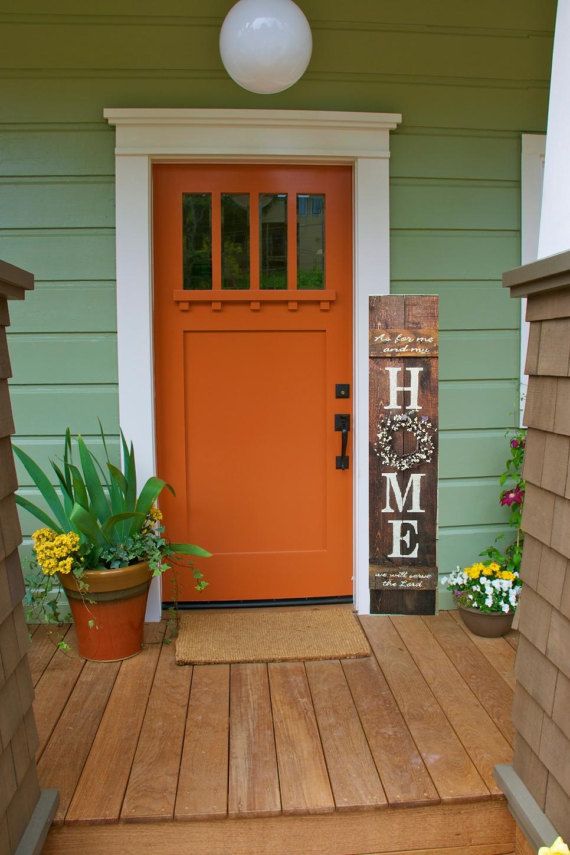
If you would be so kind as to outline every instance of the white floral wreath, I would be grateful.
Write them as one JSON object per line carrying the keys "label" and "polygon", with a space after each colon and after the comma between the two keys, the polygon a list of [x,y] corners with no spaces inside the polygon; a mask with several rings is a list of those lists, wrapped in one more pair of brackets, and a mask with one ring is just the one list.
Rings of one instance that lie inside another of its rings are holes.
{"label": "white floral wreath", "polygon": [[[378,426],[377,441],[375,445],[376,453],[385,465],[400,471],[404,471],[421,464],[430,462],[435,452],[435,448],[431,432],[433,428],[432,424],[426,416],[415,414],[399,414],[387,416],[380,420]],[[412,453],[405,455],[400,455],[395,452],[392,445],[393,435],[401,429],[413,435],[416,439],[417,447]]]}

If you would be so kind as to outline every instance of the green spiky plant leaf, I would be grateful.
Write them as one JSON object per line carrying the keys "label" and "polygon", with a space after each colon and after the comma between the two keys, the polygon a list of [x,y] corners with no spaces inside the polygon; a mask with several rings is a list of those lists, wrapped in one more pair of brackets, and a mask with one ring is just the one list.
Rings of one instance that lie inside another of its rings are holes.
{"label": "green spiky plant leaf", "polygon": [[101,423],[99,425],[106,466],[102,465],[80,435],[76,438],[79,460],[74,463],[72,435],[69,428],[65,431],[63,456],[58,463],[51,461],[53,475],[46,474],[22,449],[15,447],[15,453],[28,473],[47,506],[47,510],[17,494],[16,503],[57,534],[73,531],[79,535],[83,567],[115,567],[141,560],[148,560],[157,575],[167,568],[163,558],[176,554],[206,558],[212,554],[201,547],[183,543],[171,544],[162,537],[162,527],[151,520],[150,514],[164,488],[175,494],[173,488],[163,480],[154,476],[149,478],[138,494],[134,445],[129,445],[121,430],[122,467],[118,467],[111,461],[107,441]]}

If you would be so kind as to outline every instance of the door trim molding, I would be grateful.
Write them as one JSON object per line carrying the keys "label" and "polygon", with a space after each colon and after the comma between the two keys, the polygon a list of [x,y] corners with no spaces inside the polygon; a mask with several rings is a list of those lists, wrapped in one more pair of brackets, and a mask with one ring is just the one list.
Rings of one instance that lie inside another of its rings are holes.
{"label": "door trim molding", "polygon": [[[105,119],[116,128],[116,245],[119,412],[122,429],[135,446],[141,479],[154,474],[156,457],[154,411],[152,290],[152,163],[156,162],[206,162],[352,163],[354,172],[353,230],[354,262],[354,318],[353,341],[354,375],[354,453],[354,597],[358,613],[369,613],[368,558],[368,296],[389,293],[389,134],[401,121],[400,114],[278,110],[105,108]],[[147,620],[160,620],[161,602],[159,585],[153,583],[149,597]]]}

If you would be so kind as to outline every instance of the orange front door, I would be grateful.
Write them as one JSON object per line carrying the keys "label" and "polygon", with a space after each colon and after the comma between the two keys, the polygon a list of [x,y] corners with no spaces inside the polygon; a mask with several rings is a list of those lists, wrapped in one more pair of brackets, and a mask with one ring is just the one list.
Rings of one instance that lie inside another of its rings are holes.
{"label": "orange front door", "polygon": [[[352,176],[350,166],[163,165],[154,167],[154,256],[155,376],[158,473],[176,489],[176,499],[165,493],[161,502],[170,539],[197,542],[215,554],[201,565],[210,583],[205,593],[197,596],[190,574],[178,573],[179,600],[235,601],[344,596],[352,593],[352,455],[348,441],[349,469],[336,468],[343,434],[335,430],[335,414],[351,413],[352,385],[348,398],[337,398],[336,384],[352,384]],[[165,582],[164,599],[172,599],[171,587]]]}

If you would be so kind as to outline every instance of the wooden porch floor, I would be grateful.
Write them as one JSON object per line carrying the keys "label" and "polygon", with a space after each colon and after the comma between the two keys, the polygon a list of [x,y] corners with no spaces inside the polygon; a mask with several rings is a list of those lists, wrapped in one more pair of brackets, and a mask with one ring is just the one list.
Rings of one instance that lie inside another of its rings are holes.
{"label": "wooden porch floor", "polygon": [[[30,660],[36,691],[35,707],[40,741],[38,753],[40,784],[60,790],[60,805],[44,853],[139,855],[147,846],[155,853],[296,855],[400,852],[494,855],[513,852],[514,826],[492,774],[494,764],[511,762],[511,708],[516,635],[490,640],[473,637],[451,612],[434,617],[374,617],[361,619],[374,655],[360,660],[177,667],[174,661],[174,644],[162,644],[166,624],[147,626],[147,646],[141,655],[120,663],[91,663],[58,651],[44,626],[33,632]],[[57,630],[72,643],[74,629]]]}

